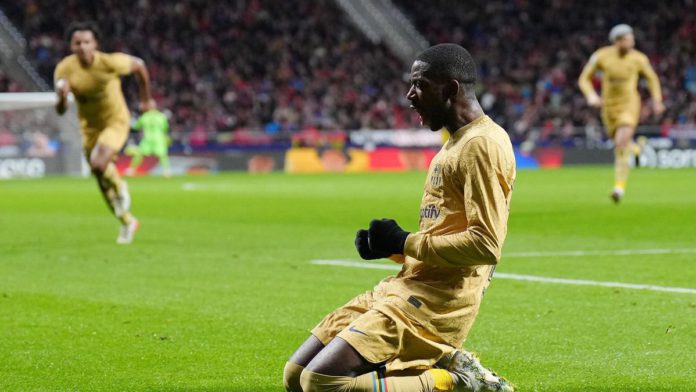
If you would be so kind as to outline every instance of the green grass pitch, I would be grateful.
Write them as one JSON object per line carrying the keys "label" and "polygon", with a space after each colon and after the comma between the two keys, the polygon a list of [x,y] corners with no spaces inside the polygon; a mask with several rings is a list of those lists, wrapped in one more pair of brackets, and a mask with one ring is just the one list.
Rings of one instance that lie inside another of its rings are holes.
{"label": "green grass pitch", "polygon": [[[323,315],[372,286],[391,271],[312,265],[314,259],[359,260],[352,244],[354,233],[372,218],[394,217],[408,230],[416,230],[424,173],[352,175],[259,175],[237,174],[169,179],[137,178],[129,181],[136,212],[143,226],[132,246],[116,246],[117,223],[108,213],[92,179],[60,178],[0,181],[0,391],[282,391],[282,365]],[[480,354],[483,362],[514,382],[520,391],[696,391],[696,294],[534,282],[494,278],[465,347]],[[513,198],[508,237],[498,273],[696,288],[696,170],[634,170],[626,199],[619,207],[610,203],[611,167],[519,171]],[[588,255],[551,255],[570,250],[594,251]],[[534,257],[520,257],[521,252],[552,252]],[[609,250],[628,250],[624,255],[608,255]]]}

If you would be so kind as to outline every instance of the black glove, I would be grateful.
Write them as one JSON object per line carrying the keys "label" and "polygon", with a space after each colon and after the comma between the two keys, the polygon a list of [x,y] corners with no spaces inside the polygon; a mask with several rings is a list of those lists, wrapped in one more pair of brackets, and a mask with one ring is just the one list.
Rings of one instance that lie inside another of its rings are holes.
{"label": "black glove", "polygon": [[365,260],[373,260],[390,257],[391,254],[381,252],[377,252],[370,249],[368,239],[368,231],[361,229],[356,233],[355,242],[355,246],[361,258]]}
{"label": "black glove", "polygon": [[380,220],[372,220],[370,223],[368,233],[368,240],[369,248],[374,252],[386,253],[390,255],[395,254],[403,254],[405,241],[409,233],[405,231],[392,219],[382,219]]}

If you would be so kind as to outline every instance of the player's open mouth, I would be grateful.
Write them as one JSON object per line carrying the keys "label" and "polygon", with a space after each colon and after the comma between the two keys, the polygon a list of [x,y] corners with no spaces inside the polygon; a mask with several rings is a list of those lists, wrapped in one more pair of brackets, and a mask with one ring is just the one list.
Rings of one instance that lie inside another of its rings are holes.
{"label": "player's open mouth", "polygon": [[425,119],[423,115],[418,109],[418,108],[413,105],[410,105],[410,108],[418,113],[418,114],[420,118],[420,125],[425,125]]}

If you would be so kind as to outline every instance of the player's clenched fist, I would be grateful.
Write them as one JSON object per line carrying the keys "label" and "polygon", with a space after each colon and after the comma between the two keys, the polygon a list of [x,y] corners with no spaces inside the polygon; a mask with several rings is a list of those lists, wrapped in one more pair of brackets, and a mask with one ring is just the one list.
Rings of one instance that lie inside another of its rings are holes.
{"label": "player's clenched fist", "polygon": [[369,247],[372,251],[377,252],[386,253],[390,255],[395,254],[403,254],[405,241],[409,234],[409,232],[405,231],[399,226],[395,220],[391,219],[383,219],[379,220],[371,220],[368,231],[368,241]]}
{"label": "player's clenched fist", "polygon": [[596,94],[592,94],[594,95],[589,95],[587,98],[587,102],[589,106],[597,108],[601,107],[602,103],[601,97]]}
{"label": "player's clenched fist", "polygon": [[384,258],[388,258],[390,254],[382,252],[375,251],[370,249],[368,239],[368,230],[361,229],[356,233],[355,242],[355,246],[361,258],[365,260],[374,260]]}
{"label": "player's clenched fist", "polygon": [[67,109],[68,95],[71,91],[70,85],[68,81],[64,78],[60,78],[55,81],[55,89],[58,99],[56,105],[56,109],[58,113],[62,115]]}
{"label": "player's clenched fist", "polygon": [[55,83],[55,88],[56,92],[61,98],[65,98],[70,92],[70,86],[69,82],[65,79],[58,79]]}

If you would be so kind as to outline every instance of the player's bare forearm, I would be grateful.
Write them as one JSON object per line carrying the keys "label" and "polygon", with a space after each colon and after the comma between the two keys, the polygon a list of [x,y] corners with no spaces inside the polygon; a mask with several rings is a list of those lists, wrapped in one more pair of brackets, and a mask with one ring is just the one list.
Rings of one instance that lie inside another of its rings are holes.
{"label": "player's bare forearm", "polygon": [[59,99],[59,100],[55,107],[56,112],[60,115],[62,115],[66,112],[67,108],[67,103],[65,99]]}

